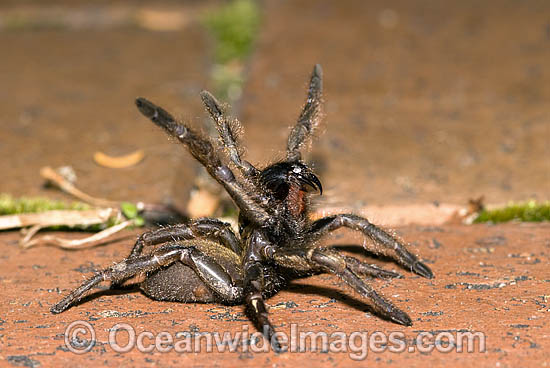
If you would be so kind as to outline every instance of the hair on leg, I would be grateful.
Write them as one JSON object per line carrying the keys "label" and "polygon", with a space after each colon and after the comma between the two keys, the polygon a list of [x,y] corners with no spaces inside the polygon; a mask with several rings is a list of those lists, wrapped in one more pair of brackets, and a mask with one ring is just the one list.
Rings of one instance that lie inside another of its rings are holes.
{"label": "hair on leg", "polygon": [[287,149],[287,161],[295,161],[301,159],[301,155],[300,150],[303,146],[311,137],[314,130],[321,120],[322,98],[322,68],[318,63],[314,68],[311,77],[306,102],[301,112],[296,125],[292,129],[288,138]]}
{"label": "hair on leg", "polygon": [[183,124],[177,123],[173,117],[165,110],[144,98],[137,98],[136,104],[141,113],[150,119],[157,125],[163,128],[167,133],[176,138],[187,147],[191,154],[204,166],[211,176],[224,186],[225,189],[242,212],[244,212],[250,220],[260,225],[264,225],[269,222],[272,218],[268,212],[261,203],[260,194],[253,190],[244,187],[237,179],[229,167],[222,162],[219,157],[211,142],[195,132],[190,128]]}
{"label": "hair on leg", "polygon": [[201,239],[205,239],[217,242],[239,255],[241,254],[242,250],[240,241],[232,230],[229,224],[216,219],[204,218],[197,219],[185,224],[181,224],[163,228],[155,229],[144,233],[139,236],[131,252],[130,257],[134,257],[140,255],[145,247],[163,243],[184,240]]}
{"label": "hair on leg", "polygon": [[246,178],[253,178],[260,174],[259,172],[250,162],[241,160],[242,150],[237,140],[239,131],[242,129],[239,122],[236,120],[230,121],[220,106],[219,102],[216,99],[209,91],[202,91],[200,95],[203,102],[207,110],[216,124],[217,129],[222,141],[224,147],[230,159]]}
{"label": "hair on leg", "polygon": [[385,231],[377,227],[364,218],[353,214],[340,214],[322,218],[313,222],[308,234],[312,240],[316,240],[332,231],[344,227],[359,231],[373,240],[375,244],[363,244],[366,249],[376,254],[381,254],[390,257],[405,267],[422,276],[428,278],[433,278],[433,274],[429,267],[423,263],[413,254],[409,252],[405,246]]}

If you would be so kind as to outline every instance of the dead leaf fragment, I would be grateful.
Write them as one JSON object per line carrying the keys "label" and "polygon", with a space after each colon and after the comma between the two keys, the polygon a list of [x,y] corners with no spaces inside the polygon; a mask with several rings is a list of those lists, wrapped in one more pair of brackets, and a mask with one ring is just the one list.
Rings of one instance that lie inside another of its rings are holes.
{"label": "dead leaf fragment", "polygon": [[139,150],[123,156],[114,157],[106,155],[102,152],[95,152],[93,157],[95,162],[99,165],[104,167],[113,168],[124,168],[133,166],[140,162],[144,158],[144,154],[143,150]]}

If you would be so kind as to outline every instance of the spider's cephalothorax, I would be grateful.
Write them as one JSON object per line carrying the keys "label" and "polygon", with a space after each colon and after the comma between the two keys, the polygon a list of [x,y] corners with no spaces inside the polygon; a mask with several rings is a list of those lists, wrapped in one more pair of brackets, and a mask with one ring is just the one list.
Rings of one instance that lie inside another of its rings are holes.
{"label": "spider's cephalothorax", "polygon": [[342,279],[363,297],[378,315],[404,325],[412,325],[410,317],[376,292],[367,281],[372,277],[395,277],[400,275],[342,254],[332,247],[322,247],[317,240],[338,228],[345,227],[362,232],[372,242],[365,242],[364,247],[373,253],[389,257],[411,271],[428,278],[434,277],[431,270],[414,255],[398,240],[366,219],[352,214],[333,215],[313,221],[309,218],[309,196],[314,192],[322,193],[321,181],[301,159],[301,149],[310,138],[321,117],[322,93],[322,74],[320,65],[316,65],[312,73],[306,103],[288,139],[286,159],[260,170],[241,158],[241,149],[237,140],[238,122],[227,117],[215,98],[205,90],[200,96],[216,124],[223,150],[216,150],[213,143],[184,124],[176,121],[168,112],[143,98],[138,98],[135,103],[140,111],[169,134],[179,140],[190,152],[225,189],[239,209],[239,234],[235,234],[228,224],[215,219],[201,218],[180,225],[153,230],[140,235],[128,258],[99,272],[51,308],[52,313],[60,313],[84,297],[91,288],[105,280],[117,285],[137,275],[145,275],[139,286],[152,299],[185,302],[218,302],[226,304],[245,304],[251,318],[277,351],[282,350],[268,316],[264,299],[282,289],[292,278],[318,272],[331,272]]}
{"label": "spider's cephalothorax", "polygon": [[[286,201],[289,205],[295,201],[302,202],[302,199],[305,199],[305,194],[313,190],[317,191],[322,195],[322,187],[321,183],[317,177],[304,163],[298,162],[288,162],[284,161],[270,166],[261,171],[261,179],[264,184],[272,193],[274,199],[281,201]],[[301,206],[300,208],[294,209],[293,215],[297,216],[305,212],[305,207]]]}
{"label": "spider's cephalothorax", "polygon": [[[280,221],[270,228],[266,229],[268,233],[278,232],[282,237],[290,235],[287,243],[292,243],[296,241],[296,235],[302,232],[308,223],[308,194],[315,192],[322,194],[322,186],[317,176],[303,163],[297,161],[293,162],[289,162],[285,161],[274,164],[264,169],[260,174],[261,182],[265,187],[270,199],[270,207],[279,214]],[[273,234],[277,239],[274,241],[281,246],[286,246],[286,242],[280,237]]]}

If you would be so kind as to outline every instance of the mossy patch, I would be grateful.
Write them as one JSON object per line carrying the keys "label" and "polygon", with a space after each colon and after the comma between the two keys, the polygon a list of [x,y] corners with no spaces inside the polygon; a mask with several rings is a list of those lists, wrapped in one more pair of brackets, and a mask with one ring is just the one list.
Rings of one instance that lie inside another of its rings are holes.
{"label": "mossy patch", "polygon": [[248,56],[257,33],[260,21],[259,8],[257,2],[253,0],[235,0],[208,13],[204,19],[204,23],[213,35],[216,41],[215,52],[216,62],[223,65],[236,59],[242,59]]}
{"label": "mossy patch", "polygon": [[0,194],[0,215],[9,215],[27,213],[35,213],[54,210],[86,210],[91,209],[91,206],[85,203],[79,202],[67,202],[40,197],[25,197],[15,198],[8,194]]}
{"label": "mossy patch", "polygon": [[[41,197],[22,197],[16,198],[8,194],[0,194],[0,216],[7,215],[15,215],[29,213],[37,213],[56,210],[75,210],[80,211],[93,209],[93,207],[86,203],[74,201],[68,202]],[[125,219],[113,216],[104,223],[84,226],[67,226],[61,225],[47,227],[51,230],[81,230],[94,232],[99,231],[117,224]],[[122,202],[120,206],[122,213],[126,219],[134,220],[133,226],[140,227],[145,225],[145,221],[140,215],[137,207],[134,203],[126,202]]]}
{"label": "mossy patch", "polygon": [[258,3],[254,0],[233,0],[208,12],[203,19],[203,23],[213,37],[215,43],[214,64],[211,74],[215,87],[215,93],[217,97],[232,104],[240,98],[244,81],[244,62],[251,52],[260,26],[260,12]]}
{"label": "mossy patch", "polygon": [[531,201],[515,203],[510,203],[505,207],[488,210],[485,209],[481,211],[477,217],[473,222],[476,223],[484,223],[488,222],[495,223],[500,223],[512,221],[525,222],[535,222],[550,221],[550,201],[542,202],[537,202],[531,199]]}

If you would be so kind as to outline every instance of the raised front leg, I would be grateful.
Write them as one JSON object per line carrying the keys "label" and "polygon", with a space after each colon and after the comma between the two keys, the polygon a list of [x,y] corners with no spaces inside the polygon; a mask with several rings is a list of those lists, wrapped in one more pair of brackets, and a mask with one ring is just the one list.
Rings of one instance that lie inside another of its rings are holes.
{"label": "raised front leg", "polygon": [[261,205],[261,193],[257,193],[246,188],[239,182],[230,168],[222,162],[218,154],[218,150],[215,149],[210,141],[199,134],[186,125],[176,122],[173,116],[165,110],[144,98],[138,98],[135,103],[140,112],[157,125],[161,127],[169,134],[178,140],[187,147],[189,151],[206,169],[212,177],[216,180],[224,187],[241,211],[245,213],[250,220],[262,226],[269,222],[270,218],[270,213]]}
{"label": "raised front leg", "polygon": [[342,227],[346,227],[355,230],[360,231],[374,241],[372,244],[363,244],[366,249],[376,254],[381,254],[389,257],[395,260],[403,266],[420,275],[427,278],[433,278],[433,274],[429,267],[423,263],[413,254],[408,251],[405,245],[400,242],[385,231],[377,227],[364,218],[353,214],[341,214],[326,217],[318,220],[313,223],[309,231],[309,235],[312,239],[317,240],[330,232]]}
{"label": "raised front leg", "polygon": [[321,109],[322,107],[322,71],[321,67],[318,63],[314,68],[310,80],[306,102],[301,112],[296,125],[294,126],[289,135],[287,145],[287,161],[295,161],[301,159],[301,149],[308,141],[311,137],[314,130],[320,122],[322,115]]}
{"label": "raised front leg", "polygon": [[229,157],[238,169],[248,178],[254,178],[259,175],[259,171],[249,162],[241,159],[241,152],[242,150],[237,143],[237,136],[242,129],[239,122],[236,119],[232,121],[228,119],[215,97],[208,91],[202,91],[200,95],[202,100],[215,123],[219,134],[222,139],[223,146],[226,150]]}
{"label": "raised front leg", "polygon": [[151,272],[179,261],[193,269],[206,285],[217,294],[221,296],[228,302],[237,302],[241,300],[243,295],[242,286],[234,282],[229,275],[214,259],[192,246],[183,246],[179,244],[168,244],[154,251],[151,255],[129,258],[101,271],[89,279],[51,308],[51,312],[56,314],[64,311],[84,297],[88,291],[96,285],[104,281],[119,282],[141,273]]}

